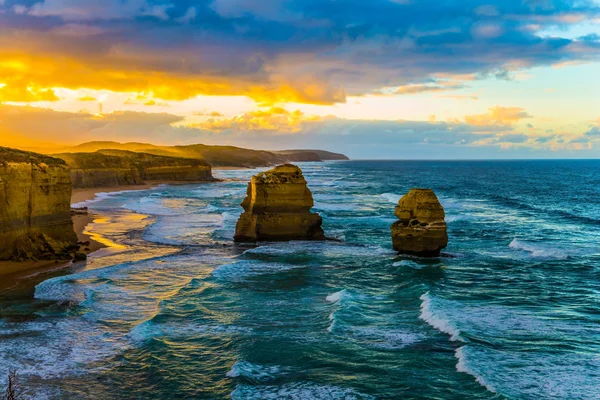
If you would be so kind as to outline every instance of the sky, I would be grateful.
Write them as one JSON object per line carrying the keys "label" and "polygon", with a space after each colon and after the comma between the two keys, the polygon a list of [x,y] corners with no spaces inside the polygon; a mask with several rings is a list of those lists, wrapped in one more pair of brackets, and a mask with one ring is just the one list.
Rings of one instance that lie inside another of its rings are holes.
{"label": "sky", "polygon": [[523,158],[598,158],[600,154],[600,0],[64,0],[0,0],[0,145],[43,151],[93,140],[137,141],[165,145],[203,143],[266,149],[318,148],[342,152],[353,158],[466,159]]}

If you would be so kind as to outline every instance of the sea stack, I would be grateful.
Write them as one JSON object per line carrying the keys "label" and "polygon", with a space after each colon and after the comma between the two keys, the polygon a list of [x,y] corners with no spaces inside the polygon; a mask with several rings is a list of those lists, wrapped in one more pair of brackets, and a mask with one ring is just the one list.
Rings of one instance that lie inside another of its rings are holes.
{"label": "sea stack", "polygon": [[38,154],[0,147],[0,260],[15,260],[64,259],[69,258],[69,251],[77,247],[77,237],[74,231],[70,212],[71,184],[68,167],[63,160]]}
{"label": "sea stack", "polygon": [[322,227],[322,218],[317,214],[311,213],[310,209],[314,204],[313,198],[300,168],[291,164],[284,164],[252,177],[247,190],[247,196],[241,204],[245,211],[238,220],[234,240],[238,242],[303,240],[326,240]]}
{"label": "sea stack", "polygon": [[391,226],[393,247],[399,253],[427,257],[438,257],[441,250],[445,248],[448,242],[447,229],[444,210],[433,190],[429,189],[411,189],[408,194],[401,198],[396,208],[395,215],[400,219]]}

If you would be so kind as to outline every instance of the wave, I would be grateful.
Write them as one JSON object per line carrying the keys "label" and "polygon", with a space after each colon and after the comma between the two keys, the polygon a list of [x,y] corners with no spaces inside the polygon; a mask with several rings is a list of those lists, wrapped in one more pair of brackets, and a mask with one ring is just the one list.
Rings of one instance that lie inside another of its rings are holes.
{"label": "wave", "polygon": [[384,193],[379,196],[381,197],[390,203],[394,204],[398,204],[398,203],[400,199],[403,195],[401,195],[393,193]]}
{"label": "wave", "polygon": [[523,351],[493,349],[471,343],[455,350],[455,356],[458,360],[457,370],[473,376],[477,382],[491,392],[500,394],[509,398],[515,398],[527,400],[548,399],[548,398],[566,400],[577,399],[581,400],[600,398],[600,386],[597,381],[600,374],[600,359],[597,354],[587,353],[562,352],[557,349],[550,352],[531,351],[527,349]]}
{"label": "wave", "polygon": [[[80,202],[71,204],[71,208],[77,208],[86,207],[92,204],[98,203],[111,198],[120,196],[120,195],[128,193],[140,191],[138,190],[121,190],[123,191],[105,192],[100,192],[96,193],[94,199],[87,200]],[[157,188],[152,188],[150,189],[146,189],[141,191],[149,191]]]}
{"label": "wave", "polygon": [[545,246],[537,244],[536,245],[529,243],[521,241],[515,238],[510,242],[509,247],[515,250],[523,251],[529,253],[532,258],[547,259],[565,260],[569,258],[568,254],[554,248],[549,248]]}
{"label": "wave", "polygon": [[226,374],[226,377],[233,378],[243,377],[255,382],[265,382],[272,381],[288,374],[289,372],[289,368],[276,365],[269,366],[252,363],[247,361],[242,360],[236,362]]}
{"label": "wave", "polygon": [[265,385],[255,386],[243,384],[237,386],[235,390],[231,393],[231,399],[236,400],[254,400],[252,399],[261,400],[292,399],[306,399],[359,400],[366,400],[375,399],[375,397],[363,394],[353,389],[327,385],[322,385],[310,382],[296,382],[279,386],[271,385],[273,386]]}
{"label": "wave", "polygon": [[291,256],[317,256],[330,258],[353,257],[362,257],[371,258],[375,255],[382,256],[395,256],[398,254],[394,251],[380,246],[367,246],[353,245],[328,241],[326,242],[302,241],[292,241],[285,243],[274,243],[264,244],[258,247],[244,251],[244,254],[249,255],[274,256],[274,257]]}
{"label": "wave", "polygon": [[250,277],[261,275],[278,273],[295,269],[307,268],[307,266],[273,262],[268,262],[257,260],[241,260],[236,262],[219,266],[212,271],[211,275],[218,279],[230,281],[236,281],[243,280]]}
{"label": "wave", "polygon": [[419,298],[423,301],[422,302],[420,307],[421,311],[419,318],[423,320],[436,329],[449,335],[451,341],[464,341],[460,336],[461,332],[450,320],[439,311],[437,309],[434,298],[427,292]]}
{"label": "wave", "polygon": [[144,343],[155,338],[184,339],[200,336],[208,336],[249,335],[253,333],[253,329],[247,327],[232,325],[212,325],[196,323],[181,323],[177,322],[167,323],[158,323],[151,320],[147,320],[136,326],[126,335],[132,342],[140,344]]}
{"label": "wave", "polygon": [[600,219],[576,214],[563,210],[545,207],[541,207],[519,201],[519,200],[499,195],[490,195],[491,198],[500,203],[507,205],[512,208],[544,213],[548,215],[584,223],[594,225],[600,224]]}
{"label": "wave", "polygon": [[473,370],[469,366],[469,362],[467,356],[467,346],[463,346],[455,350],[455,356],[458,360],[456,367],[457,371],[465,373],[474,377],[479,384],[484,387],[489,391],[493,393],[497,393],[495,388],[488,383],[483,376],[479,375]]}
{"label": "wave", "polygon": [[326,301],[333,303],[340,301],[341,297],[345,294],[343,293],[347,293],[346,289],[343,290],[338,292],[336,292],[326,297]]}
{"label": "wave", "polygon": [[419,263],[411,260],[402,260],[400,261],[395,262],[391,265],[394,267],[407,267],[412,269],[419,270],[426,268],[430,265],[429,264],[425,265]]}

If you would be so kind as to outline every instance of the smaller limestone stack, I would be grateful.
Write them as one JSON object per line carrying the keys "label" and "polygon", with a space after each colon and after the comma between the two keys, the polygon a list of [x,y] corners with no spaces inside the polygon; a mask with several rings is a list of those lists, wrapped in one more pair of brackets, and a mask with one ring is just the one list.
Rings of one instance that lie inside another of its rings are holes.
{"label": "smaller limestone stack", "polygon": [[263,173],[253,176],[248,186],[247,196],[241,204],[245,211],[238,221],[234,238],[236,242],[276,241],[297,240],[326,240],[321,226],[322,222],[320,215],[309,212],[314,203],[311,191],[307,188],[307,183],[299,167],[289,164],[283,164]]}
{"label": "smaller limestone stack", "polygon": [[433,190],[429,189],[411,189],[408,194],[401,198],[396,208],[395,214],[400,220],[391,225],[393,248],[401,253],[427,257],[436,257],[440,255],[440,251],[446,247],[448,242],[447,229],[444,210]]}

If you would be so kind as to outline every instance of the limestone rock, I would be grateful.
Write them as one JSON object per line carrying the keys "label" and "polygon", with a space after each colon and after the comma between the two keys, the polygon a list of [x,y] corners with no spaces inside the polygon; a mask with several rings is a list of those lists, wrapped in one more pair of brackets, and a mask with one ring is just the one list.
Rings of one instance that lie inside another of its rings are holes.
{"label": "limestone rock", "polygon": [[56,157],[63,159],[71,169],[71,179],[75,188],[114,187],[128,185],[139,185],[147,181],[178,181],[183,182],[214,181],[212,174],[212,167],[205,161],[198,159],[164,156],[120,150],[100,150],[92,153],[67,153],[57,154]]}
{"label": "limestone rock", "polygon": [[237,224],[234,240],[239,242],[302,240],[326,240],[322,227],[322,218],[317,214],[309,212],[314,203],[313,198],[300,168],[290,164],[283,164],[263,173],[253,176],[248,186],[247,196],[241,204],[245,211],[240,217]]}
{"label": "limestone rock", "polygon": [[62,160],[37,154],[0,147],[0,259],[29,259],[52,258],[63,253],[78,241],[74,232],[70,212],[71,183],[68,168]]}
{"label": "limestone rock", "polygon": [[433,190],[429,189],[411,189],[408,194],[401,198],[396,208],[395,215],[400,219],[391,226],[393,248],[401,253],[429,257],[437,257],[442,249],[446,247],[448,242],[447,229],[444,210]]}

